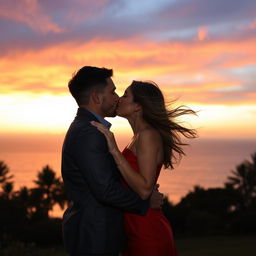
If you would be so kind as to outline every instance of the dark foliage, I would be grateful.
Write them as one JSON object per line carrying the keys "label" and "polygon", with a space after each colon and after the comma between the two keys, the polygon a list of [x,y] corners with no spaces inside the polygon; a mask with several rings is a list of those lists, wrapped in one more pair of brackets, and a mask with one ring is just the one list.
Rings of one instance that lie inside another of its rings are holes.
{"label": "dark foliage", "polygon": [[61,244],[62,240],[61,229],[61,219],[57,219],[49,218],[49,211],[52,210],[54,205],[57,204],[63,209],[68,202],[67,196],[64,187],[63,183],[60,178],[56,177],[55,172],[47,165],[37,174],[37,178],[34,182],[36,187],[31,188],[23,187],[17,191],[13,191],[13,183],[11,180],[13,176],[9,174],[9,169],[4,162],[0,162],[0,181],[1,185],[0,196],[0,251],[5,246],[3,242],[6,237],[11,237],[11,241],[20,241],[22,246],[28,244],[35,243],[43,246],[46,245],[48,246],[56,244]]}
{"label": "dark foliage", "polygon": [[166,216],[173,224],[174,230],[177,234],[190,235],[194,234],[199,235],[215,234],[238,233],[256,233],[256,224],[255,220],[256,216],[256,153],[252,155],[252,161],[245,161],[236,167],[236,171],[231,171],[232,176],[227,177],[228,180],[223,188],[213,188],[205,189],[199,186],[195,186],[193,191],[189,192],[175,207],[166,200],[165,201],[163,209]]}
{"label": "dark foliage", "polygon": [[[197,186],[184,197],[180,201],[178,204],[174,205],[165,197],[163,207],[163,211],[165,215],[170,222],[176,235],[186,236],[195,235],[236,234],[241,234],[256,233],[256,152],[252,157],[252,161],[244,161],[233,170],[222,188],[214,188],[204,189],[203,187]],[[24,249],[21,250],[33,251],[34,243],[43,246],[51,246],[57,244],[61,244],[62,239],[61,230],[61,219],[54,219],[49,217],[49,213],[57,203],[62,209],[68,204],[68,198],[63,183],[60,178],[56,176],[55,172],[47,165],[38,173],[33,188],[22,187],[17,191],[13,191],[13,183],[8,166],[4,162],[0,161],[0,252],[7,251],[12,247],[10,243],[6,242],[6,237],[11,237],[10,241],[19,241],[16,243]]]}

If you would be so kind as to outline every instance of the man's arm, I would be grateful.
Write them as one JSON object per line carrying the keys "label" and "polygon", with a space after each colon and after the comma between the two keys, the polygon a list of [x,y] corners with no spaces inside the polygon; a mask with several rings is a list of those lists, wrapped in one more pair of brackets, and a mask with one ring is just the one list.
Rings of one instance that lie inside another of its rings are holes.
{"label": "man's arm", "polygon": [[90,189],[97,200],[104,204],[107,204],[121,209],[128,212],[136,213],[142,215],[146,214],[149,204],[149,200],[142,200],[136,193],[121,186],[119,182],[119,174],[112,155],[109,153],[105,137],[97,129],[92,126],[92,127],[85,129],[77,136],[76,143],[76,157],[79,168],[82,172],[84,178]]}

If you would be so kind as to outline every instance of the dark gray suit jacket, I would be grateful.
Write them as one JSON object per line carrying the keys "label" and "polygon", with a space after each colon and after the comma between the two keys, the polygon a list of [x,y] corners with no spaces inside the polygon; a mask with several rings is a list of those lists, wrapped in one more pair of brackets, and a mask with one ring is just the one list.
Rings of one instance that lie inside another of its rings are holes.
{"label": "dark gray suit jacket", "polygon": [[68,131],[64,141],[62,153],[62,176],[73,203],[64,213],[63,222],[63,233],[64,245],[67,251],[74,254],[97,253],[109,253],[122,251],[124,244],[123,216],[122,215],[123,211],[144,215],[146,214],[148,207],[148,200],[143,200],[134,192],[125,188],[120,185],[120,175],[113,158],[109,152],[106,140],[103,134],[89,123],[93,120],[98,121],[94,115],[84,108],[79,108],[77,114]]}

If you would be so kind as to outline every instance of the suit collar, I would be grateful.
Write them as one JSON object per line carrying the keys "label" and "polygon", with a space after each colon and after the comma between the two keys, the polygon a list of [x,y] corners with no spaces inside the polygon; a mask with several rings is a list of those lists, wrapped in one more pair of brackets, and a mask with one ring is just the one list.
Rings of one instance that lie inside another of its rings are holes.
{"label": "suit collar", "polygon": [[77,113],[76,117],[84,117],[94,120],[96,120],[95,116],[89,111],[87,109],[80,107],[79,107],[77,111]]}
{"label": "suit collar", "polygon": [[95,113],[94,112],[82,107],[79,107],[77,111],[77,116],[78,118],[82,116],[83,116],[90,119],[97,121],[104,125],[106,128],[110,129],[111,125],[111,123],[110,123],[102,117]]}

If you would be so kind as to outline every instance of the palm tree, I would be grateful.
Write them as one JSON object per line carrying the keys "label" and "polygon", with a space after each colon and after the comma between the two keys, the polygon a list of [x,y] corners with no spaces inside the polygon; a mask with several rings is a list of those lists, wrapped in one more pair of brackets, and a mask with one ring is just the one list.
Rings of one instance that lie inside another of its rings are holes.
{"label": "palm tree", "polygon": [[247,208],[251,206],[252,206],[253,201],[254,203],[256,199],[256,153],[255,153],[251,155],[252,160],[251,162],[246,160],[237,166],[236,169],[230,172],[234,175],[228,177],[228,182],[226,183],[226,187],[231,186],[241,194],[243,201],[241,204],[242,209],[243,208]]}
{"label": "palm tree", "polygon": [[2,161],[0,161],[0,183],[3,183],[13,178],[13,175],[7,176],[9,173],[10,172],[8,166]]}
{"label": "palm tree", "polygon": [[8,200],[10,197],[11,193],[13,189],[13,182],[11,180],[13,177],[13,175],[9,175],[9,171],[10,173],[8,166],[2,161],[0,161],[0,182],[3,192],[3,196],[7,198]]}
{"label": "palm tree", "polygon": [[25,214],[26,218],[30,218],[31,217],[33,213],[32,209],[33,205],[31,203],[31,189],[29,189],[25,186],[24,186],[19,189],[19,190],[14,192],[13,194],[13,198],[20,207],[22,207],[22,208],[24,212],[24,216]]}
{"label": "palm tree", "polygon": [[3,190],[3,194],[5,199],[11,199],[11,194],[13,190],[13,182],[5,182],[2,186]]}
{"label": "palm tree", "polygon": [[43,167],[43,169],[37,175],[37,180],[33,181],[37,184],[37,188],[31,189],[31,199],[33,202],[37,213],[41,212],[42,217],[44,217],[48,218],[49,216],[49,211],[53,209],[53,207],[57,202],[62,209],[63,209],[67,200],[67,198],[64,190],[64,186],[59,177],[56,177],[56,173],[47,165]]}

